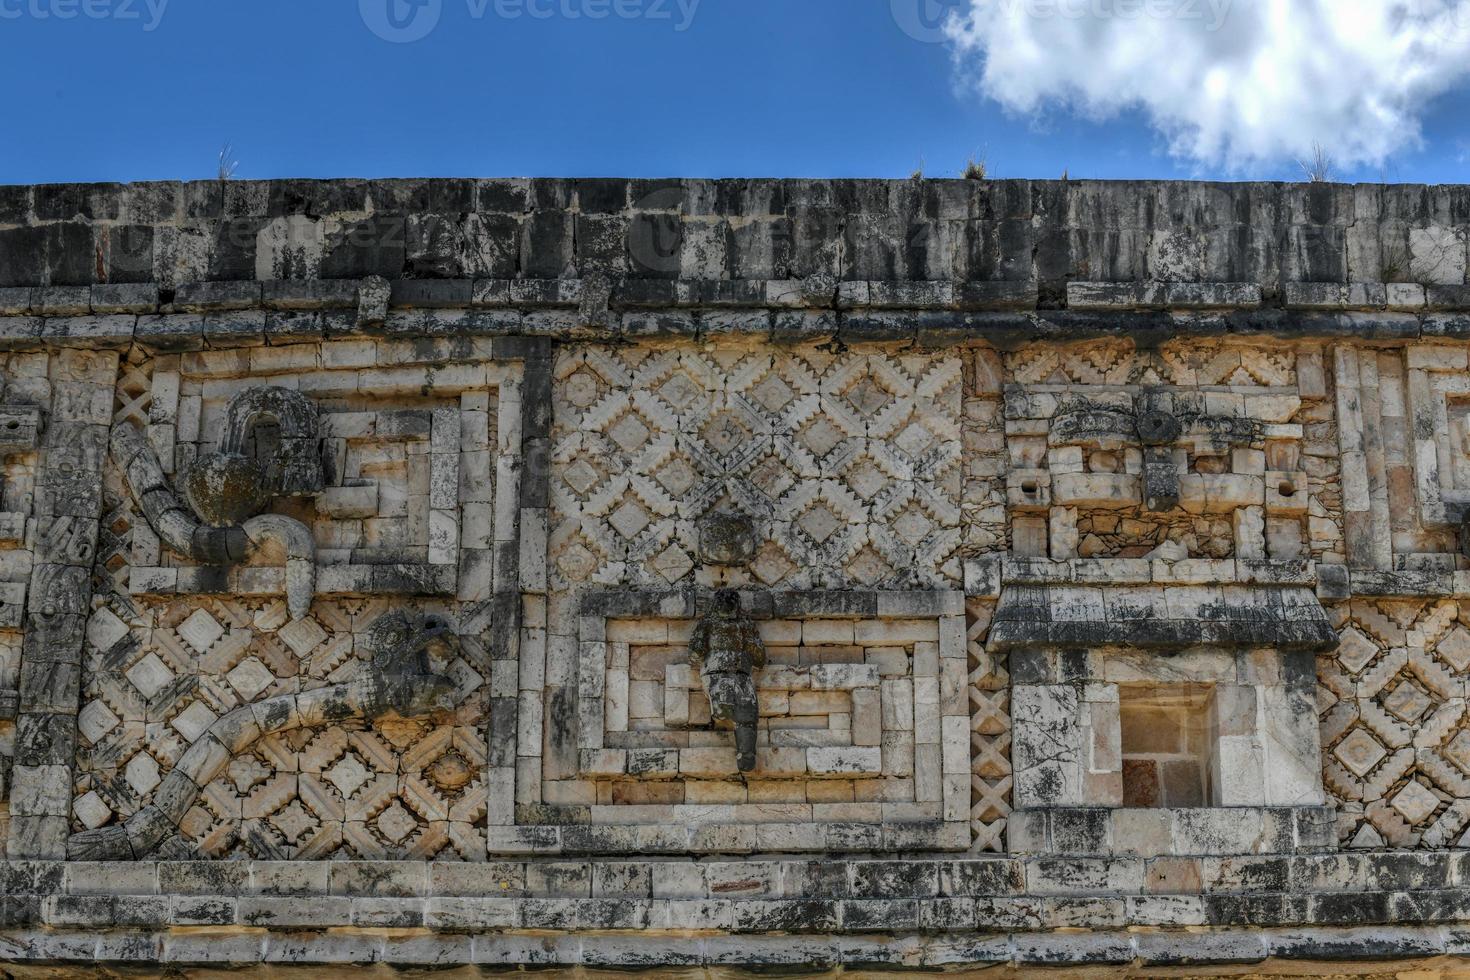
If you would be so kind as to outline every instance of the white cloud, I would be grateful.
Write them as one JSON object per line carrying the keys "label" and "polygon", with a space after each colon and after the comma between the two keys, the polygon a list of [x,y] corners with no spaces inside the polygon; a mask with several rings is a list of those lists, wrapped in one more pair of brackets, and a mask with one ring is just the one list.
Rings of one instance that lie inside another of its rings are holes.
{"label": "white cloud", "polygon": [[1340,166],[1374,165],[1421,142],[1419,117],[1428,102],[1470,77],[1470,0],[962,0],[963,11],[951,17],[946,28],[966,81],[1014,112],[1033,113],[1055,106],[1101,119],[1134,107],[1145,112],[1177,156],[1240,170],[1310,156],[1314,144],[1322,144]]}

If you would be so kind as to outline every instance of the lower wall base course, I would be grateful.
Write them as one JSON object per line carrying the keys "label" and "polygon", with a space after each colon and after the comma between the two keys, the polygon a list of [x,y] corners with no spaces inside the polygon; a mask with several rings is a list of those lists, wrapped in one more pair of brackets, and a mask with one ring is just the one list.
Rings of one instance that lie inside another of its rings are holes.
{"label": "lower wall base course", "polygon": [[20,963],[71,962],[250,963],[527,964],[618,967],[877,964],[918,969],[960,964],[1232,964],[1261,959],[1370,961],[1470,954],[1470,892],[1460,851],[1404,856],[1367,854],[1203,859],[1195,894],[1149,894],[1145,860],[1124,861],[1122,871],[1099,859],[923,858],[895,860],[543,861],[464,864],[361,862],[300,863],[0,864],[1,960]]}
{"label": "lower wall base course", "polygon": [[1267,940],[1263,934],[1250,932],[1194,933],[1169,933],[1139,933],[1134,939],[1138,959],[1142,964],[1158,966],[1185,966],[1205,964],[1218,965],[1259,963],[1268,957]]}
{"label": "lower wall base course", "polygon": [[927,937],[905,934],[881,937],[763,935],[759,936],[528,935],[510,934],[449,935],[398,930],[364,930],[290,933],[189,931],[160,933],[115,931],[99,935],[37,931],[0,933],[0,960],[24,970],[71,964],[147,964],[170,968],[269,964],[300,968],[382,964],[393,966],[577,967],[628,970],[723,967],[747,971],[799,966],[805,971],[875,968],[922,971],[980,967],[1225,967],[1290,962],[1293,972],[1312,969],[1305,964],[1332,964],[1331,973],[1346,975],[1385,969],[1384,964],[1414,964],[1416,969],[1465,969],[1466,939],[1443,930],[1388,929],[1328,930],[1125,933],[1087,932]]}

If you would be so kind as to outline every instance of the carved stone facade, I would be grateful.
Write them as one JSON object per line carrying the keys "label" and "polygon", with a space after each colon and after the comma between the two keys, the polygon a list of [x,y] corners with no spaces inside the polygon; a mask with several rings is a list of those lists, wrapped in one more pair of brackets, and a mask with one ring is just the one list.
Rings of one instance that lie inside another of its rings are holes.
{"label": "carved stone facade", "polygon": [[1466,679],[1470,672],[1470,623],[1461,619],[1461,601],[1447,599],[1357,599],[1337,609],[1343,640],[1334,658],[1319,661],[1319,690],[1326,785],[1339,803],[1339,834],[1346,847],[1470,848],[1470,719],[1466,713]]}
{"label": "carved stone facade", "polygon": [[952,587],[960,582],[961,358],[952,355],[872,349],[836,352],[818,345],[781,349],[739,342],[695,346],[573,347],[559,355],[556,368],[552,567],[557,584],[667,586],[690,582],[696,570],[697,523],[706,513],[730,507],[757,522],[760,541],[742,583],[784,589],[863,587]]}
{"label": "carved stone facade", "polygon": [[[1470,238],[1465,189],[911,182],[442,182],[0,189],[0,960],[357,963],[638,967],[1220,964],[1269,958],[1465,956],[1470,886],[1470,283],[1381,283],[1361,266],[1380,232]],[[109,267],[20,263],[16,242],[62,224],[107,240],[124,224],[153,234],[152,273],[121,283]],[[401,217],[406,240],[377,234]]]}

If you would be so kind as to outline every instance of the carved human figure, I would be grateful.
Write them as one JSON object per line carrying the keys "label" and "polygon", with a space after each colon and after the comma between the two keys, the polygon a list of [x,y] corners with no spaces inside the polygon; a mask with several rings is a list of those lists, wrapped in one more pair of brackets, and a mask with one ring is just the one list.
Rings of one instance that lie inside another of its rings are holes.
{"label": "carved human figure", "polygon": [[759,708],[753,671],[766,667],[766,651],[755,624],[742,616],[738,592],[722,589],[714,594],[709,611],[697,623],[690,641],[690,665],[699,672],[711,705],[711,718],[714,723],[734,727],[736,736],[737,764],[740,772],[751,772],[756,766],[756,743]]}

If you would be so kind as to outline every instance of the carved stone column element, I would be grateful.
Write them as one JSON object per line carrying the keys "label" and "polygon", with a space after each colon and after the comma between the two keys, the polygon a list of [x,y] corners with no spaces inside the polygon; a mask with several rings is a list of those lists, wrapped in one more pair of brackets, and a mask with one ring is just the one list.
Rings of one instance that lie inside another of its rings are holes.
{"label": "carved stone column element", "polygon": [[1179,505],[1180,494],[1179,475],[1173,456],[1173,445],[1181,436],[1182,428],[1176,416],[1160,410],[1147,410],[1139,413],[1136,422],[1140,440],[1144,447],[1144,466],[1143,495],[1146,508],[1155,513],[1171,511]]}
{"label": "carved stone column element", "polygon": [[253,550],[272,542],[278,544],[285,550],[285,572],[287,607],[294,621],[307,616],[315,596],[316,574],[316,546],[310,528],[296,519],[281,515],[267,514],[249,518],[242,526]]}
{"label": "carved stone column element", "polygon": [[102,499],[103,470],[117,365],[115,352],[64,350],[54,357],[52,411],[45,435],[34,513],[39,528],[27,603],[27,628],[22,651],[10,809],[12,815],[7,853],[10,859],[64,859],[69,829],[84,637],[91,596],[91,578]]}
{"label": "carved stone column element", "polygon": [[737,764],[740,772],[752,772],[756,766],[756,746],[759,705],[753,672],[766,666],[766,651],[755,624],[742,615],[739,594],[732,590],[720,590],[713,596],[710,609],[696,625],[690,643],[690,664],[700,675],[711,705],[712,723],[734,727],[737,751]]}

